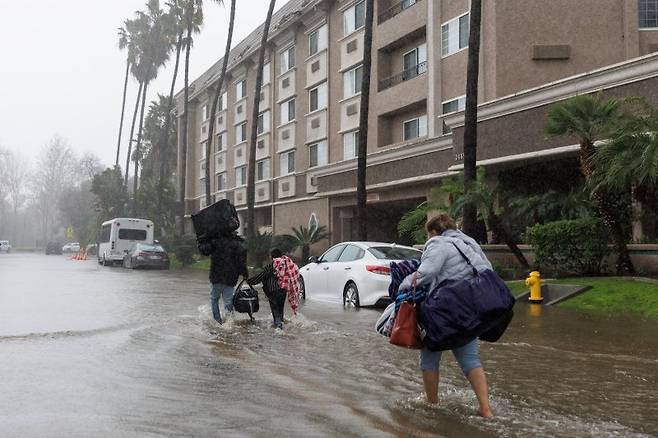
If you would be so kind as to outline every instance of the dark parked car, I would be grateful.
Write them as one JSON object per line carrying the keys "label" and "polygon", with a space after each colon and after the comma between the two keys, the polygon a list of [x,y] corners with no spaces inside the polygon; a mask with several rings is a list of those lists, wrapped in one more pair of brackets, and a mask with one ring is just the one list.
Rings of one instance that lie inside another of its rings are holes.
{"label": "dark parked car", "polygon": [[125,255],[123,261],[123,267],[131,269],[144,268],[169,269],[170,265],[168,254],[160,244],[144,244],[140,243],[133,246]]}
{"label": "dark parked car", "polygon": [[48,242],[46,246],[45,253],[47,255],[55,254],[57,255],[61,255],[62,253],[62,244],[59,242],[55,241],[53,242]]}

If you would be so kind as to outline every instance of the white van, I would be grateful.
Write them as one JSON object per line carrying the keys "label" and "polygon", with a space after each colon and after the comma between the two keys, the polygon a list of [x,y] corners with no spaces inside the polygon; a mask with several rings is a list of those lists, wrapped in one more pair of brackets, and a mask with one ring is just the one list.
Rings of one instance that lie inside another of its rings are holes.
{"label": "white van", "polygon": [[132,218],[117,218],[104,222],[101,227],[98,245],[98,262],[105,266],[109,264],[122,263],[125,253],[137,243],[153,244],[154,238],[154,229],[153,222],[149,220]]}

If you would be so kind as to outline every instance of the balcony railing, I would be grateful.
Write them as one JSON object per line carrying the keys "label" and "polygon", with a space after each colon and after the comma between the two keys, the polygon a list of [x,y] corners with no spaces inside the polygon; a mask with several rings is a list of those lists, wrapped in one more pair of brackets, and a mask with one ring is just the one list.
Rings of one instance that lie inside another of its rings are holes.
{"label": "balcony railing", "polygon": [[404,70],[400,73],[385,79],[381,80],[379,83],[379,91],[382,91],[386,89],[390,88],[403,82],[414,78],[427,72],[427,62],[425,61]]}
{"label": "balcony railing", "polygon": [[421,1],[422,0],[397,0],[393,6],[387,9],[381,13],[378,17],[378,24],[381,24],[386,21],[394,17],[406,9],[410,8],[412,6]]}

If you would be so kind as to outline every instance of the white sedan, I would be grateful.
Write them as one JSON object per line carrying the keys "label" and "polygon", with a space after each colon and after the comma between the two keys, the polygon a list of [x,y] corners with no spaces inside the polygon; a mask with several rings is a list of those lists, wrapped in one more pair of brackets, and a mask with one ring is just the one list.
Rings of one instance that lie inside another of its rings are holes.
{"label": "white sedan", "polygon": [[387,243],[367,242],[343,242],[332,247],[318,258],[311,257],[308,264],[300,269],[303,296],[307,299],[312,300],[341,303],[347,307],[371,306],[388,299],[388,289],[390,282],[390,262],[411,259],[420,259],[422,252],[410,247]]}

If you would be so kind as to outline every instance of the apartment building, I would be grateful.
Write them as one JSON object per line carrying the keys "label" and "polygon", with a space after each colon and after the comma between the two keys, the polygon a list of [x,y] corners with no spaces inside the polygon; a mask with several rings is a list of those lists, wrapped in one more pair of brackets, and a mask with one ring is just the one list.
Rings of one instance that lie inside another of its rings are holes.
{"label": "apartment building", "polygon": [[[314,219],[330,228],[333,242],[351,239],[356,198],[356,148],[359,120],[365,12],[364,0],[291,0],[274,15],[267,50],[263,89],[260,96],[256,158],[256,227],[283,234]],[[544,138],[542,120],[549,104],[579,93],[602,91],[616,95],[628,93],[653,97],[658,67],[654,52],[658,51],[658,0],[484,0],[483,5],[479,100],[481,121],[478,155],[484,166],[515,166],[575,153],[574,145]],[[461,167],[469,20],[469,0],[376,0],[368,148],[368,209],[371,239],[391,241],[397,238],[396,225],[402,214],[428,198],[431,188]],[[210,166],[212,198],[230,198],[245,219],[248,142],[261,29],[256,30],[232,50],[217,120],[209,120],[213,86],[217,83],[221,60],[193,82],[190,97],[186,195],[186,211],[188,215],[205,206],[205,166]],[[208,123],[216,123],[211,157],[205,157]],[[182,134],[183,92],[177,95],[178,132]],[[179,137],[179,155],[183,143]]]}

